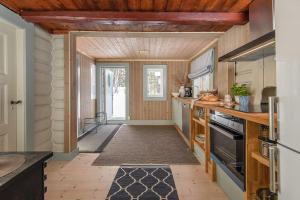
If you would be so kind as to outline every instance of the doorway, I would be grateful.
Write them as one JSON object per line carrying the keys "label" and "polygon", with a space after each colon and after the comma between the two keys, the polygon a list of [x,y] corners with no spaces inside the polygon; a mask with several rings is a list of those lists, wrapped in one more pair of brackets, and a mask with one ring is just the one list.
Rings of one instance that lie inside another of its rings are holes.
{"label": "doorway", "polygon": [[102,63],[97,63],[98,70],[99,82],[99,94],[98,99],[99,97],[99,103],[98,107],[100,110],[100,112],[104,112],[107,114],[107,118],[108,122],[117,122],[124,121],[128,119],[128,63],[112,63],[108,64]]}
{"label": "doorway", "polygon": [[24,96],[26,93],[24,74],[24,48],[25,50],[24,41],[24,31],[5,21],[0,19],[0,151],[22,151],[25,147],[25,107]]}

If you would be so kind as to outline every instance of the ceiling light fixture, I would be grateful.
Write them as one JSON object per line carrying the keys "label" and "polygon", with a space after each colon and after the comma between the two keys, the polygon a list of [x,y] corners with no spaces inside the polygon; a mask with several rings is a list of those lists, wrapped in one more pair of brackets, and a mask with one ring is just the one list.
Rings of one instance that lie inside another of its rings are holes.
{"label": "ceiling light fixture", "polygon": [[138,53],[141,55],[145,55],[149,54],[149,50],[138,50]]}

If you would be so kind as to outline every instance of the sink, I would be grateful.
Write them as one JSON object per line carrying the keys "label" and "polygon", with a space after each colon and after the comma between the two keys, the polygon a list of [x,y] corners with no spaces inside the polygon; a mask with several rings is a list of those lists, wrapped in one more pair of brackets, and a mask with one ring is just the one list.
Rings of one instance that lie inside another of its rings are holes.
{"label": "sink", "polygon": [[0,155],[0,178],[8,174],[9,174],[17,169],[23,165],[26,159],[25,158],[23,155],[13,154],[8,154],[6,155]]}

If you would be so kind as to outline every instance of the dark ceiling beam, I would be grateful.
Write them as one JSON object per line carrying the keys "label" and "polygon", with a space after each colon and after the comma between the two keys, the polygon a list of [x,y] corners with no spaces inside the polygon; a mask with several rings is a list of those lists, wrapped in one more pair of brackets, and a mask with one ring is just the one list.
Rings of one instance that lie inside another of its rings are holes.
{"label": "dark ceiling beam", "polygon": [[24,11],[19,14],[25,19],[30,22],[37,23],[41,23],[45,22],[52,23],[81,23],[90,22],[105,23],[112,22],[123,24],[129,24],[139,22],[145,22],[175,24],[207,25],[240,25],[244,24],[248,22],[248,13],[215,12],[126,12],[104,11]]}

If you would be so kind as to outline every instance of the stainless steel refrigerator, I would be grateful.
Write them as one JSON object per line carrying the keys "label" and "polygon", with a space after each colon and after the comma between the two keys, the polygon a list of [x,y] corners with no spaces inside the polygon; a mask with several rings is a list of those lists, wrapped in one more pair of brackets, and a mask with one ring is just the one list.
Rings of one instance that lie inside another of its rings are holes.
{"label": "stainless steel refrigerator", "polygon": [[[286,1],[280,0],[275,0],[276,47],[276,53],[277,95],[279,96],[270,99],[270,126],[269,139],[274,142],[270,149],[270,190],[278,195],[279,200],[300,200],[300,189],[299,185],[300,181],[300,0],[290,0]],[[278,128],[275,130],[274,121],[274,108],[278,105]]]}

